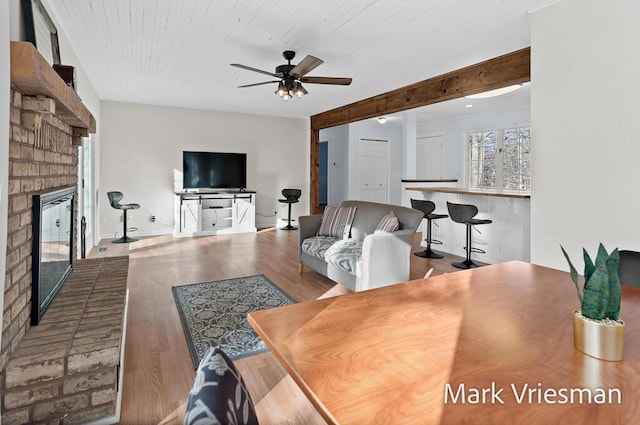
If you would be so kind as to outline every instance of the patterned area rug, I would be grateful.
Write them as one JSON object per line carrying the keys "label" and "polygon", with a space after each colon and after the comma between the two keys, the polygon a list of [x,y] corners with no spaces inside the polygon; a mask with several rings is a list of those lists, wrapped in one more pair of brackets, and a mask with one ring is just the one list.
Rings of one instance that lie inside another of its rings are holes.
{"label": "patterned area rug", "polygon": [[232,360],[264,352],[268,350],[264,343],[247,322],[247,313],[254,311],[278,307],[296,303],[293,299],[275,285],[264,275],[251,276],[178,286],[173,286],[172,289],[195,369],[204,353],[210,346],[219,346]]}

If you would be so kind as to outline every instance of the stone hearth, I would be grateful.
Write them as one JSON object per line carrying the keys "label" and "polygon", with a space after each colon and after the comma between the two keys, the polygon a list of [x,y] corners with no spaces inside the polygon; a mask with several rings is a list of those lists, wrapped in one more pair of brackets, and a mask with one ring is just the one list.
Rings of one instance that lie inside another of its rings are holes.
{"label": "stone hearth", "polygon": [[2,421],[4,425],[57,423],[64,416],[64,424],[84,424],[101,420],[100,423],[115,423],[119,414],[119,402],[120,370],[124,344],[124,333],[126,316],[128,257],[109,257],[97,259],[81,260],[76,262],[72,273],[45,314],[39,325],[31,328],[11,355],[4,371],[2,386]]}

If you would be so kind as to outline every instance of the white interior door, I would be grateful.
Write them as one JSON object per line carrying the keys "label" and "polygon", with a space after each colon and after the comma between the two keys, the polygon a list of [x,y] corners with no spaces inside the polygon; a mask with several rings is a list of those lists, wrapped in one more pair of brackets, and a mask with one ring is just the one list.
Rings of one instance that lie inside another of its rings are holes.
{"label": "white interior door", "polygon": [[437,179],[442,179],[443,171],[443,135],[439,135],[435,136],[423,137],[417,138],[416,151],[416,178],[420,180]]}
{"label": "white interior door", "polygon": [[364,200],[384,203],[388,202],[388,164],[389,160],[388,145],[387,141],[383,140],[379,140],[361,139],[359,149],[359,199]]}

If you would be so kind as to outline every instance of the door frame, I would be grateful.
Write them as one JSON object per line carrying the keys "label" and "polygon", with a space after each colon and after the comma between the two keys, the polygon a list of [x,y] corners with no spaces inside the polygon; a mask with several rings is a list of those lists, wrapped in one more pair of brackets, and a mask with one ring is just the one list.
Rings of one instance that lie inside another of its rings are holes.
{"label": "door frame", "polygon": [[[329,180],[330,182],[329,169],[329,147],[330,147],[328,137],[326,140],[319,141],[319,146],[326,144],[326,161],[324,165],[326,178],[326,188],[325,186],[326,203],[328,206],[329,202],[329,189],[330,185]],[[318,157],[319,177],[320,175],[320,170],[323,165],[320,160],[320,154]],[[318,203],[320,200],[320,185],[318,191]]]}
{"label": "door frame", "polygon": [[[84,215],[85,207],[85,202],[89,202],[90,217],[86,222],[86,247],[85,245],[87,255],[95,245],[97,215],[97,206],[93,194],[95,193],[96,181],[95,159],[96,153],[95,134],[91,134],[87,137],[84,137],[82,143],[78,148],[78,182],[77,229],[78,240],[77,249],[77,258],[81,258],[81,219]],[[89,165],[89,181],[85,182],[85,175],[84,173],[86,161]],[[90,152],[89,157],[85,158],[84,152],[85,144],[89,146]]]}

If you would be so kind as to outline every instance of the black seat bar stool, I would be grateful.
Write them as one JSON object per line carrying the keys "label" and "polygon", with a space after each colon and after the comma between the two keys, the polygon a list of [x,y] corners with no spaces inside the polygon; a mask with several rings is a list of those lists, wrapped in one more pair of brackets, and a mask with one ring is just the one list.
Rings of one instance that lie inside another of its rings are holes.
{"label": "black seat bar stool", "polygon": [[432,239],[432,220],[434,220],[449,217],[445,214],[439,214],[433,213],[436,207],[434,202],[427,200],[411,199],[411,204],[412,208],[423,212],[424,216],[427,220],[427,234],[425,240],[427,246],[425,251],[415,252],[414,255],[424,258],[440,259],[444,257],[443,255],[433,251],[431,248],[431,244],[442,244],[442,241]]}
{"label": "black seat bar stool", "polygon": [[301,189],[282,189],[282,196],[284,196],[284,199],[279,199],[279,202],[288,204],[288,222],[287,226],[281,228],[281,230],[294,230],[298,228],[291,225],[291,209],[293,203],[298,203],[301,196]]}
{"label": "black seat bar stool", "polygon": [[138,240],[127,236],[127,211],[134,209],[139,209],[140,205],[136,203],[124,204],[120,204],[119,202],[123,197],[123,193],[116,191],[112,191],[107,193],[110,204],[114,209],[118,209],[123,211],[124,218],[123,221],[123,235],[121,238],[112,240],[112,243],[128,243],[135,242]]}
{"label": "black seat bar stool", "polygon": [[478,267],[481,266],[471,260],[471,252],[486,254],[484,250],[472,247],[471,229],[473,225],[489,224],[493,221],[489,219],[474,219],[478,212],[478,208],[474,205],[464,204],[459,204],[447,202],[447,206],[450,217],[455,222],[465,224],[466,228],[466,244],[465,248],[466,252],[466,259],[462,262],[453,262],[452,265],[457,268],[466,269]]}

